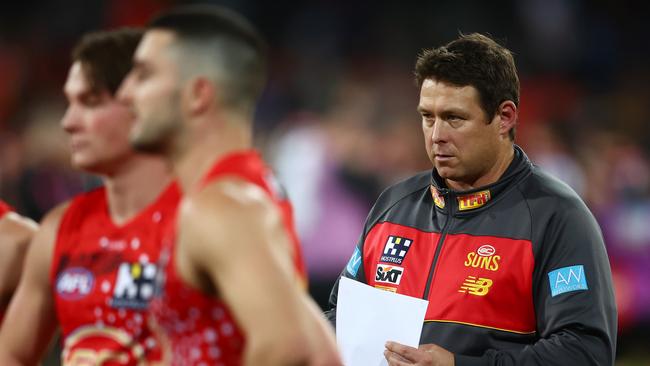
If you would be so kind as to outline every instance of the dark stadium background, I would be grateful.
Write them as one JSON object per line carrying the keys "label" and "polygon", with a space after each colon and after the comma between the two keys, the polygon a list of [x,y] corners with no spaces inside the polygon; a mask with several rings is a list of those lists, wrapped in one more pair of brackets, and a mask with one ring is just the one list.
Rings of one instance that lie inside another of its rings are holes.
{"label": "dark stadium background", "polygon": [[[350,255],[370,205],[384,187],[412,173],[430,167],[424,152],[416,111],[417,91],[412,82],[412,67],[419,49],[441,45],[462,32],[486,32],[514,51],[522,82],[522,102],[517,142],[524,147],[532,159],[570,184],[585,199],[603,227],[613,268],[620,316],[619,365],[647,365],[650,361],[650,195],[650,34],[650,7],[646,1],[567,0],[457,1],[241,1],[213,1],[244,12],[262,31],[271,45],[271,77],[256,119],[257,143],[279,174],[295,204],[298,225],[310,271],[312,295],[325,307],[329,289]],[[129,0],[3,1],[0,10],[0,196],[35,220],[55,204],[98,182],[69,170],[66,140],[57,123],[66,107],[61,91],[69,61],[70,46],[86,31],[144,24],[151,14],[181,1]]]}

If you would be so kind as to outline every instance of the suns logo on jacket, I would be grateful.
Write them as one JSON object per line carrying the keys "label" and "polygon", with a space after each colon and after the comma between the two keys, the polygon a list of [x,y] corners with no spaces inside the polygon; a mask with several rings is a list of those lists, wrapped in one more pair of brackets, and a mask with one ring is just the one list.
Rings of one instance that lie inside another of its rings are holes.
{"label": "suns logo on jacket", "polygon": [[473,251],[467,254],[467,258],[464,263],[465,267],[480,268],[490,271],[498,271],[501,259],[501,255],[496,255],[496,249],[492,246],[488,244],[484,244],[475,251]]}

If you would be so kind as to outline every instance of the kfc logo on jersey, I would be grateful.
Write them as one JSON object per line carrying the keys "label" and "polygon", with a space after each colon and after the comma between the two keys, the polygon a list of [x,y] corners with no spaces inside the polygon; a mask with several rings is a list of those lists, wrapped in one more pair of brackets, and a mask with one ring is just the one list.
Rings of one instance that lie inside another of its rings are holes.
{"label": "kfc logo on jersey", "polygon": [[401,280],[402,275],[405,270],[401,267],[389,265],[379,264],[378,263],[375,280],[378,283],[386,283],[395,285],[399,285]]}
{"label": "kfc logo on jersey", "polygon": [[478,192],[460,196],[457,197],[458,202],[460,211],[470,210],[484,206],[491,198],[491,194],[489,190],[486,190]]}
{"label": "kfc logo on jersey", "polygon": [[119,268],[113,292],[113,296],[109,303],[113,307],[137,309],[142,309],[146,308],[154,293],[157,270],[157,266],[152,263],[136,263],[122,263]]}
{"label": "kfc logo on jersey", "polygon": [[407,253],[413,241],[410,239],[391,235],[388,238],[384,248],[383,254],[380,259],[380,261],[385,262],[397,264],[402,264],[403,260]]}
{"label": "kfc logo on jersey", "polygon": [[56,283],[56,291],[61,297],[67,300],[78,300],[88,295],[92,290],[94,286],[94,275],[89,271],[80,267],[75,267],[64,270],[58,277]]}

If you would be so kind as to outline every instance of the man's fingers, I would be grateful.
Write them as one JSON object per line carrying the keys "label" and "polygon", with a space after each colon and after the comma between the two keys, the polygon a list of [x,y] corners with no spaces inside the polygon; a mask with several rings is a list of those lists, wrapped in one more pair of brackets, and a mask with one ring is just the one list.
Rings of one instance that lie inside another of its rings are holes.
{"label": "man's fingers", "polygon": [[418,349],[395,342],[389,341],[385,345],[386,349],[392,352],[397,354],[408,361],[412,363],[417,362],[419,353],[420,352]]}
{"label": "man's fingers", "polygon": [[398,354],[390,351],[385,349],[384,354],[389,366],[402,366],[413,365],[413,363],[407,360]]}

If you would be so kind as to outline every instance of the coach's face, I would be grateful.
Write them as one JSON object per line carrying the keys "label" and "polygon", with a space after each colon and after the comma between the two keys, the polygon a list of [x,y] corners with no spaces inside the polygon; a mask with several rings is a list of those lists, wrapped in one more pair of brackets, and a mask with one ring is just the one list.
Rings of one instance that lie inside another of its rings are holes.
{"label": "coach's face", "polygon": [[422,117],[422,125],[427,153],[438,173],[452,189],[463,190],[491,183],[493,173],[502,157],[504,143],[510,144],[507,134],[509,129],[501,121],[501,116],[498,112],[493,119],[489,120],[486,112],[482,109],[477,89],[472,86],[459,86],[437,80],[427,79],[422,83],[418,110]]}
{"label": "coach's face", "polygon": [[68,101],[68,106],[66,112],[61,121],[61,125],[70,137],[71,157],[72,164],[80,169],[97,174],[110,175],[116,172],[123,161],[134,153],[129,145],[128,138],[133,121],[128,109],[121,103],[106,89],[96,90],[92,88],[83,64],[77,60],[71,67],[64,88],[64,93]]}
{"label": "coach's face", "polygon": [[182,125],[181,101],[179,84],[180,77],[171,47],[176,35],[169,31],[153,29],[146,32],[135,53],[134,60],[134,67],[121,86],[119,93],[119,98],[130,106],[135,116],[136,121],[130,135],[130,140],[133,147],[140,151],[167,154],[172,152],[175,144],[174,139],[178,134]]}

